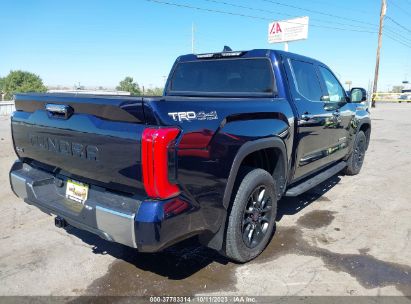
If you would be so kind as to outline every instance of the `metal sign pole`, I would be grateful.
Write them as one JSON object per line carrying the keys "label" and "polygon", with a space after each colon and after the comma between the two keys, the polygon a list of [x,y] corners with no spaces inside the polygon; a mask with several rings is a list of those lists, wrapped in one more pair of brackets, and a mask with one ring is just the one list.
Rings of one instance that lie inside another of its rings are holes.
{"label": "metal sign pole", "polygon": [[288,42],[285,42],[284,45],[284,51],[288,52]]}

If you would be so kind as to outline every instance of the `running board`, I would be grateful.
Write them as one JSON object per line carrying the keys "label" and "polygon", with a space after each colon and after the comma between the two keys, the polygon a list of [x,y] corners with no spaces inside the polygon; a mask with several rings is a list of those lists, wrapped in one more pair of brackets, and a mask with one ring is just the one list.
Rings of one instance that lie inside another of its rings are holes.
{"label": "running board", "polygon": [[330,168],[299,184],[290,188],[286,191],[285,196],[292,197],[298,196],[299,195],[325,181],[336,174],[342,170],[347,166],[346,162],[342,161]]}

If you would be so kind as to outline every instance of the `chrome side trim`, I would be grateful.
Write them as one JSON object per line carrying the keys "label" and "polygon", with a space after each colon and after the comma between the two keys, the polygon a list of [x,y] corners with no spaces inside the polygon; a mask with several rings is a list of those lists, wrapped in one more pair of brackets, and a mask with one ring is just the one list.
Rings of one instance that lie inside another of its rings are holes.
{"label": "chrome side trim", "polygon": [[114,210],[102,207],[97,205],[96,208],[96,218],[97,228],[102,231],[106,233],[116,242],[132,247],[137,248],[135,240],[134,222],[135,214],[129,214],[118,212]]}
{"label": "chrome side trim", "polygon": [[289,127],[286,129],[278,135],[279,137],[283,138],[283,139],[287,137],[289,133]]}

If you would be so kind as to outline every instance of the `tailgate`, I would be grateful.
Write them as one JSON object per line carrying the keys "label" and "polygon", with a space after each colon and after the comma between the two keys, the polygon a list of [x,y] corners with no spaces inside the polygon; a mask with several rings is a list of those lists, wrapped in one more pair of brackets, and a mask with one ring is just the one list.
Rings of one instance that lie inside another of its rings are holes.
{"label": "tailgate", "polygon": [[85,96],[70,94],[59,95],[49,94],[23,94],[16,96],[16,110],[12,117],[12,132],[16,153],[23,161],[44,169],[64,178],[70,178],[91,184],[119,191],[131,193],[144,193],[141,175],[141,138],[144,127],[143,99],[138,97],[110,96]]}

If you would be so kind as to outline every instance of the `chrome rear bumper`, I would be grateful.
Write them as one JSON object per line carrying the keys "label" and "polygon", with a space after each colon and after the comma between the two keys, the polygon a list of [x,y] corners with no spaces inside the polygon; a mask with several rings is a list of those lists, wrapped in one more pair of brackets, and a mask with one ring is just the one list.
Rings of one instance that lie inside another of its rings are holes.
{"label": "chrome rear bumper", "polygon": [[17,160],[10,171],[10,182],[12,189],[17,196],[23,199],[26,203],[34,205],[38,207],[46,213],[57,215],[65,219],[69,224],[78,228],[92,232],[109,241],[117,242],[137,249],[135,230],[135,218],[141,204],[141,200],[120,195],[106,190],[99,187],[90,186],[88,199],[82,204],[70,200],[65,197],[66,181],[61,178],[57,178],[50,173],[37,169]]}

